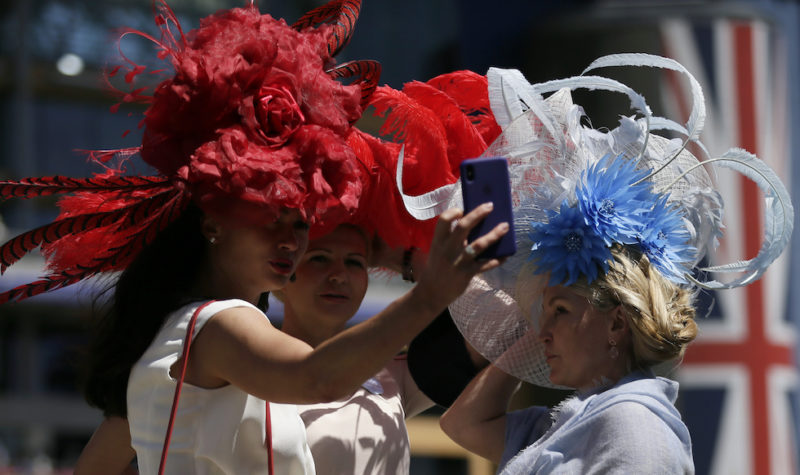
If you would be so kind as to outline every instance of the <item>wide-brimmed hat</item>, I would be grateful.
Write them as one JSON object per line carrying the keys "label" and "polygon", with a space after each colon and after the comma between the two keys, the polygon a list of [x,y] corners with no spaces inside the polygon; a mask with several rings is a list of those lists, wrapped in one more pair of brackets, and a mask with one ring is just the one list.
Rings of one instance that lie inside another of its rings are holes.
{"label": "wide-brimmed hat", "polygon": [[[465,293],[449,306],[451,315],[469,343],[501,369],[531,383],[550,386],[549,371],[538,335],[538,322],[542,309],[541,295],[548,285],[589,282],[607,271],[613,245],[629,246],[646,255],[654,268],[665,278],[687,288],[725,289],[746,285],[760,278],[789,242],[793,226],[793,206],[783,183],[767,165],[745,150],[734,148],[719,156],[709,155],[699,138],[705,121],[705,103],[700,85],[683,66],[671,59],[644,54],[621,54],[598,58],[578,76],[531,85],[519,71],[491,68],[486,77],[492,116],[502,131],[480,155],[507,157],[512,193],[514,226],[518,251],[501,266],[474,278]],[[712,178],[718,168],[728,168],[755,182],[764,194],[764,240],[757,257],[728,264],[707,266],[722,234],[724,204]],[[662,68],[683,74],[691,85],[692,112],[684,124],[653,115],[643,96],[621,82],[594,74],[597,69],[607,67],[641,67]],[[618,126],[610,130],[593,128],[582,107],[573,102],[572,92],[575,88],[623,93],[630,99],[633,115],[622,115]],[[425,220],[451,206],[462,206],[459,185],[454,181],[420,196],[406,196],[411,214]],[[710,280],[708,276],[735,275],[730,280]]]}

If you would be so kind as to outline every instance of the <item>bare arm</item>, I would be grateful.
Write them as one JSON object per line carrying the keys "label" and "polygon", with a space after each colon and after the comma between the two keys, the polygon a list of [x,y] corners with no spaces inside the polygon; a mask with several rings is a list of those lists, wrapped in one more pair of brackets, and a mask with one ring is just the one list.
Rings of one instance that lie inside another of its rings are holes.
{"label": "bare arm", "polygon": [[464,390],[449,409],[441,416],[440,424],[444,432],[457,443],[468,450],[499,464],[504,448],[506,417],[506,412],[510,399],[519,386],[518,380],[495,367],[491,365],[482,371]]}
{"label": "bare arm", "polygon": [[111,417],[105,419],[98,427],[83,450],[76,464],[74,473],[78,475],[107,474],[119,474],[128,475],[138,473],[131,465],[136,453],[132,448],[128,423],[126,419],[119,417]]}
{"label": "bare arm", "polygon": [[[417,285],[374,317],[341,333],[314,349],[303,342],[278,331],[253,309],[235,308],[222,311],[209,321],[197,336],[189,362],[189,378],[233,384],[258,397],[276,402],[309,403],[336,399],[350,393],[367,378],[378,371],[397,351],[428,324],[454,299],[463,292],[474,274],[499,266],[499,260],[477,261],[463,252],[466,236],[470,229],[487,215],[491,208],[479,208],[452,224],[461,214],[459,210],[447,210],[439,219],[426,266],[422,270]],[[472,244],[479,253],[507,232],[507,226],[501,225]]]}

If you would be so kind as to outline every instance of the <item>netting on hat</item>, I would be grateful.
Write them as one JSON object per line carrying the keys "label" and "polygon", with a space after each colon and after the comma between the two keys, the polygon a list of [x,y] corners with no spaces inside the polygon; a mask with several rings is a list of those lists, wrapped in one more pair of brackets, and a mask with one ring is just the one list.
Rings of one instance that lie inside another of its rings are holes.
{"label": "netting on hat", "polygon": [[[546,211],[554,209],[571,194],[587,165],[607,154],[634,159],[642,152],[645,131],[632,119],[623,117],[620,127],[608,133],[601,133],[579,125],[583,109],[572,103],[570,90],[562,89],[546,99],[542,110],[548,114],[554,129],[548,130],[533,108],[522,114],[504,129],[502,135],[486,150],[485,156],[508,156],[514,206],[514,226],[519,249],[528,250],[534,245],[529,235],[531,222],[547,221]],[[519,252],[500,267],[475,278],[465,293],[450,306],[450,311],[459,329],[478,351],[497,366],[523,380],[542,386],[553,386],[549,379],[549,368],[545,362],[543,345],[538,338],[538,322],[542,307],[541,296],[547,284],[546,274],[534,274],[535,269],[526,252]],[[652,134],[639,161],[640,167],[650,170],[659,169],[670,156],[677,154],[677,158],[652,178],[655,189],[670,188],[669,200],[679,206],[684,202],[698,202],[706,192],[717,198],[708,202],[717,214],[721,214],[721,202],[713,190],[710,178],[703,167],[691,168],[700,163],[690,152],[680,149],[682,143]],[[706,243],[719,228],[701,221],[709,215],[694,213],[686,218],[698,232],[692,233],[692,244]],[[550,135],[550,130],[561,136]]]}
{"label": "netting on hat", "polygon": [[[603,252],[592,254],[590,264],[553,270],[561,264],[534,254],[560,215],[581,213],[590,231],[608,247],[615,243],[637,245],[660,273],[679,285],[721,289],[745,285],[759,278],[784,249],[792,232],[793,210],[789,196],[779,178],[762,162],[744,150],[733,149],[718,157],[711,157],[699,139],[705,119],[704,99],[698,82],[674,60],[641,54],[623,54],[599,58],[583,72],[609,66],[643,66],[668,69],[685,74],[691,85],[692,111],[685,125],[652,114],[643,97],[624,84],[601,76],[581,76],[530,85],[518,71],[491,68],[487,75],[491,109],[502,132],[482,156],[505,156],[508,160],[512,194],[514,226],[518,250],[503,265],[474,278],[465,293],[450,305],[450,312],[460,331],[474,348],[500,368],[521,379],[539,385],[552,386],[538,331],[542,295],[546,285],[554,285],[552,276],[566,274],[568,281],[575,281],[575,272],[602,267]],[[764,242],[756,258],[712,267],[696,268],[703,257],[712,253],[722,232],[723,202],[711,178],[716,166],[733,169],[755,182],[765,195]],[[603,90],[627,94],[635,115],[621,117],[619,126],[611,130],[599,130],[586,125],[584,110],[572,102],[571,93],[575,89]],[[589,215],[601,208],[603,195],[593,195],[606,177],[619,181],[636,203],[629,209],[634,211],[618,220]],[[414,198],[439,204],[429,206],[427,212],[461,205],[456,185]],[[728,282],[696,280],[694,271],[738,274]],[[657,129],[682,138],[670,138],[656,133]]]}

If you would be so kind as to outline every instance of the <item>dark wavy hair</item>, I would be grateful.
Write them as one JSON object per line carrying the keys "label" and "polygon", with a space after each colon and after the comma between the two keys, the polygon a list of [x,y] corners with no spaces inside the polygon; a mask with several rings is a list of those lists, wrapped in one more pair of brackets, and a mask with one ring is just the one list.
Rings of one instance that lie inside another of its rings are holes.
{"label": "dark wavy hair", "polygon": [[106,416],[127,416],[126,391],[131,369],[152,342],[167,316],[180,307],[203,297],[194,293],[196,279],[206,259],[207,243],[201,232],[202,212],[192,204],[178,218],[159,233],[151,244],[144,248],[131,264],[120,274],[113,286],[113,296],[96,315],[91,338],[85,357],[84,378],[84,396],[89,404],[102,410]]}

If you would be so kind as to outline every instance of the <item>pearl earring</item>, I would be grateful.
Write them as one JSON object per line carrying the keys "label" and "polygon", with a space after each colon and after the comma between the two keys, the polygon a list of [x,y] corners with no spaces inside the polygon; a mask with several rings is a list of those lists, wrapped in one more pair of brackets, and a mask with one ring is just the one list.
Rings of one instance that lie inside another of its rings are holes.
{"label": "pearl earring", "polygon": [[208,239],[209,243],[213,245],[215,244],[217,239],[213,236]]}

